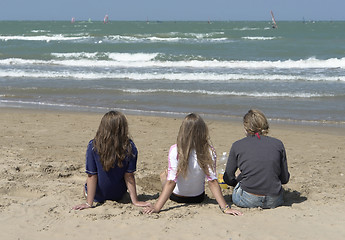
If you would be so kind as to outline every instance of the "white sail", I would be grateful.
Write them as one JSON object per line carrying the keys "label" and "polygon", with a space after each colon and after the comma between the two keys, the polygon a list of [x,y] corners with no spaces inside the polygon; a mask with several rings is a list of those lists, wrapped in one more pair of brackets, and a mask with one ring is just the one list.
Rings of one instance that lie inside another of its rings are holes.
{"label": "white sail", "polygon": [[274,17],[273,11],[271,10],[272,23],[272,25],[273,23],[272,28],[278,28]]}

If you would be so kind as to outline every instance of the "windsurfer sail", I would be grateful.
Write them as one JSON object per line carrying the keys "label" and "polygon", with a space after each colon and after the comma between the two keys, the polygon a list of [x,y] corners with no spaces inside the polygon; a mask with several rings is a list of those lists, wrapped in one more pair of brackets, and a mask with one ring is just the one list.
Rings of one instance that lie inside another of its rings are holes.
{"label": "windsurfer sail", "polygon": [[272,28],[278,28],[276,22],[272,11],[269,13],[271,13],[272,21]]}
{"label": "windsurfer sail", "polygon": [[108,15],[105,15],[104,19],[104,23],[108,23],[109,19]]}

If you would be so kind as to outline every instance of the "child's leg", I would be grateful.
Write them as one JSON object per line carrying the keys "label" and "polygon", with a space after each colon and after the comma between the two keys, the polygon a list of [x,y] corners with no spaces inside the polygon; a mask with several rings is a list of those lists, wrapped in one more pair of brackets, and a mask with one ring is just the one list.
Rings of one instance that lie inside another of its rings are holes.
{"label": "child's leg", "polygon": [[163,189],[167,181],[168,169],[164,170],[160,175],[160,180],[162,185],[162,189]]}

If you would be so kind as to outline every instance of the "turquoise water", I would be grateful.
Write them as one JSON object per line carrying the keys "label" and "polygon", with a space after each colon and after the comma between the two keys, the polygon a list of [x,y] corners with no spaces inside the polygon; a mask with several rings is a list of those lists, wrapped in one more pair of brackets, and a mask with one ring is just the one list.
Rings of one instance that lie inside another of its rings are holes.
{"label": "turquoise water", "polygon": [[100,22],[24,22],[18,21],[10,22],[2,21],[0,25],[0,107],[36,108],[102,112],[115,108],[130,113],[165,115],[185,114],[194,111],[214,118],[240,117],[250,108],[260,108],[271,119],[311,123],[334,123],[343,125],[345,121],[345,22],[280,22],[277,29],[272,29],[269,22],[174,22],[111,22],[107,24]]}

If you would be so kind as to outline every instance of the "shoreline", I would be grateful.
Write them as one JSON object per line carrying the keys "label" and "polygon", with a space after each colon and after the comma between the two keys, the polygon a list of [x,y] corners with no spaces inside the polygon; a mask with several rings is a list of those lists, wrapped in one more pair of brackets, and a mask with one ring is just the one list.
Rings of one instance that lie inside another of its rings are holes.
{"label": "shoreline", "polygon": [[[192,205],[179,204],[168,200],[160,214],[142,215],[141,210],[128,202],[116,202],[108,201],[96,208],[80,211],[70,211],[71,207],[84,201],[82,191],[86,176],[85,171],[85,152],[88,141],[94,137],[103,113],[94,113],[0,108],[0,129],[2,136],[0,140],[1,167],[0,192],[3,198],[0,207],[0,231],[4,239],[64,239],[79,240],[87,237],[109,239],[119,238],[124,239],[171,239],[207,239],[211,238],[240,240],[245,239],[279,239],[282,235],[286,239],[344,239],[345,189],[345,146],[345,129],[314,126],[300,126],[271,123],[269,136],[279,138],[285,145],[291,179],[285,186],[285,202],[283,206],[271,210],[253,209],[241,209],[245,216],[235,217],[222,214],[206,183],[206,198],[203,203]],[[159,175],[167,166],[167,158],[169,149],[175,142],[182,118],[176,117],[144,116],[126,114],[129,124],[129,131],[139,151],[136,178],[138,196],[139,200],[155,202],[161,191]],[[219,156],[223,152],[228,152],[233,142],[245,136],[241,121],[222,121],[205,119],[210,131],[211,140]],[[226,201],[231,205],[231,189],[222,191]]]}
{"label": "shoreline", "polygon": [[[175,112],[168,112],[150,111],[138,110],[111,108],[97,109],[97,111],[93,110],[93,111],[78,109],[43,108],[27,107],[20,107],[0,106],[0,109],[9,110],[13,109],[30,111],[42,111],[68,113],[74,113],[97,114],[103,114],[111,110],[115,110],[120,111],[127,115],[137,116],[141,116],[169,118],[179,118],[183,119],[188,113]],[[345,121],[340,122],[334,121],[318,120],[307,120],[285,119],[280,119],[270,118],[267,114],[266,116],[270,124],[289,126],[317,127],[334,129],[343,128],[345,129]],[[202,116],[206,120],[211,120],[225,122],[241,122],[243,116],[228,115],[208,114],[196,112]]]}

